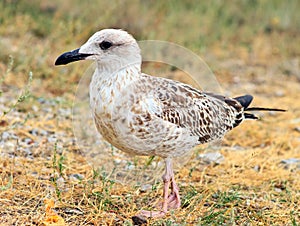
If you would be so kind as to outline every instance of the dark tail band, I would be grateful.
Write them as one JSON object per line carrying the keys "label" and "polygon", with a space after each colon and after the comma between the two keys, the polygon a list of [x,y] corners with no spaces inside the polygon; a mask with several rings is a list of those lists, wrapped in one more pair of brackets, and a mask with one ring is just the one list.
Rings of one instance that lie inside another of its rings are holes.
{"label": "dark tail band", "polygon": [[257,119],[259,118],[255,115],[251,113],[247,113],[247,111],[271,111],[280,112],[284,112],[287,110],[274,108],[256,107],[249,107],[250,103],[252,102],[253,98],[251,95],[245,95],[243,96],[242,96],[234,98],[236,100],[243,106],[244,110],[244,115],[245,119]]}

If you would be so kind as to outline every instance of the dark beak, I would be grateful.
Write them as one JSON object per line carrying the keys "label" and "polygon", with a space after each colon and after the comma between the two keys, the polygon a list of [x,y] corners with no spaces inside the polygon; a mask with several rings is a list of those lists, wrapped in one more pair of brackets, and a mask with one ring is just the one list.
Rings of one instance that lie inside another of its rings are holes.
{"label": "dark beak", "polygon": [[94,54],[87,54],[79,53],[79,49],[75,49],[75,50],[68,52],[64,53],[57,58],[55,62],[55,65],[65,65],[72,62],[76,61],[83,60],[87,57]]}

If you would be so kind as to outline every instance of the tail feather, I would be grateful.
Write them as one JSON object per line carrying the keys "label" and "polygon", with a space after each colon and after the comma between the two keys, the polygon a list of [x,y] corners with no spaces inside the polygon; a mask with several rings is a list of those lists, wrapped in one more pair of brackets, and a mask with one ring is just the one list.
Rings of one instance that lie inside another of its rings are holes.
{"label": "tail feather", "polygon": [[249,95],[245,95],[243,96],[235,97],[234,99],[238,101],[243,107],[245,109],[249,108],[248,107],[251,103],[253,99],[253,96]]}
{"label": "tail feather", "polygon": [[248,111],[273,111],[282,112],[286,112],[286,110],[284,109],[271,108],[257,107],[252,107],[245,109]]}
{"label": "tail feather", "polygon": [[286,112],[286,110],[282,109],[274,108],[256,107],[249,107],[253,99],[253,96],[249,95],[245,95],[243,96],[242,96],[234,98],[236,100],[243,106],[244,110],[244,115],[245,119],[258,119],[258,118],[255,114],[249,113],[246,112],[248,111],[271,111],[282,112]]}

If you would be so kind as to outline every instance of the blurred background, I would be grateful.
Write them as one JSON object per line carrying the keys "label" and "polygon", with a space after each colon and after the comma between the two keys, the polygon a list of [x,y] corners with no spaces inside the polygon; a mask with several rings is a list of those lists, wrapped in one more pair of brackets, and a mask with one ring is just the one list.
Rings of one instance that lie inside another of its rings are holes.
{"label": "blurred background", "polygon": [[[69,83],[76,85],[84,69],[80,63],[64,69],[66,73],[61,73],[60,69],[54,68],[53,63],[57,56],[61,53],[78,47],[86,41],[92,34],[101,29],[108,28],[120,28],[128,31],[138,40],[146,40],[150,39],[170,41],[188,48],[203,57],[213,69],[219,66],[219,62],[225,59],[242,63],[250,64],[280,62],[292,60],[298,56],[300,47],[299,42],[300,16],[298,12],[300,5],[298,0],[282,1],[278,0],[270,1],[215,1],[198,3],[197,1],[164,1],[160,2],[144,1],[81,1],[77,0],[71,1],[47,1],[29,0],[31,1],[1,0],[0,31],[1,38],[0,47],[0,68],[3,75],[9,64],[9,55],[13,58],[14,62],[10,78],[20,85],[25,80],[29,71],[33,71],[37,88],[45,87],[48,92],[57,96],[74,89]],[[294,73],[288,69],[284,73]],[[52,84],[45,84],[49,80]]]}
{"label": "blurred background", "polygon": [[[300,0],[269,0],[200,1],[147,1],[143,0],[119,1],[104,0],[100,1],[61,0],[1,0],[0,5],[0,184],[0,223],[11,225],[17,222],[45,223],[49,212],[45,211],[44,198],[54,200],[56,204],[47,206],[56,210],[66,224],[131,224],[130,216],[160,197],[160,184],[141,189],[118,185],[111,181],[105,180],[85,162],[75,142],[72,131],[72,104],[78,83],[91,62],[83,62],[62,67],[54,67],[55,59],[62,53],[79,47],[96,31],[106,28],[118,28],[126,30],[138,40],[162,40],[176,43],[191,50],[200,56],[212,70],[227,95],[254,94],[254,105],[289,109],[286,114],[264,113],[260,122],[247,122],[226,136],[219,151],[225,159],[224,163],[200,164],[198,152],[202,153],[204,148],[200,148],[188,166],[182,169],[177,176],[183,199],[183,209],[170,214],[166,219],[149,222],[153,225],[192,224],[199,223],[203,224],[294,225],[299,224],[300,188],[299,175],[300,157]],[[143,70],[153,74],[163,72],[170,78],[184,80],[184,73],[162,64],[148,63],[143,65]]]}

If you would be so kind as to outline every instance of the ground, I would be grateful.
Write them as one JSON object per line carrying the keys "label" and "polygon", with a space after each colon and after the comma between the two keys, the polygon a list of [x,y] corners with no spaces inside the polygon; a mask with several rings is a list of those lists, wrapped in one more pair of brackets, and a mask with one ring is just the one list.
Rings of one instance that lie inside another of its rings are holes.
{"label": "ground", "polygon": [[[156,39],[174,42],[190,49],[203,58],[213,71],[226,95],[233,96],[249,93],[255,97],[252,105],[287,109],[286,113],[261,113],[258,121],[247,121],[227,134],[220,144],[196,146],[189,161],[177,170],[176,177],[182,198],[181,209],[169,212],[165,218],[148,220],[147,225],[300,225],[300,98],[299,87],[300,83],[299,42],[300,21],[298,12],[299,1],[257,1],[246,2],[238,1],[226,4],[216,1],[212,3],[194,4],[189,1],[150,3],[135,1],[113,4],[109,1],[99,2],[96,7],[89,1],[55,1],[40,1],[5,1],[1,2],[0,29],[0,71],[1,75],[0,86],[0,221],[1,225],[133,225],[132,217],[141,209],[151,209],[161,197],[162,185],[158,174],[156,183],[144,187],[134,186],[130,183],[121,184],[107,177],[90,165],[73,135],[72,111],[75,89],[89,62],[82,62],[65,67],[56,68],[53,64],[57,56],[63,52],[77,48],[94,32],[102,28],[116,27],[128,30],[139,40]],[[179,70],[157,63],[145,63],[142,68],[150,74],[163,74],[177,80],[186,80],[185,74]],[[220,163],[206,163],[198,155],[209,152],[220,152],[224,158]],[[105,149],[110,150],[114,148],[103,142]]]}

